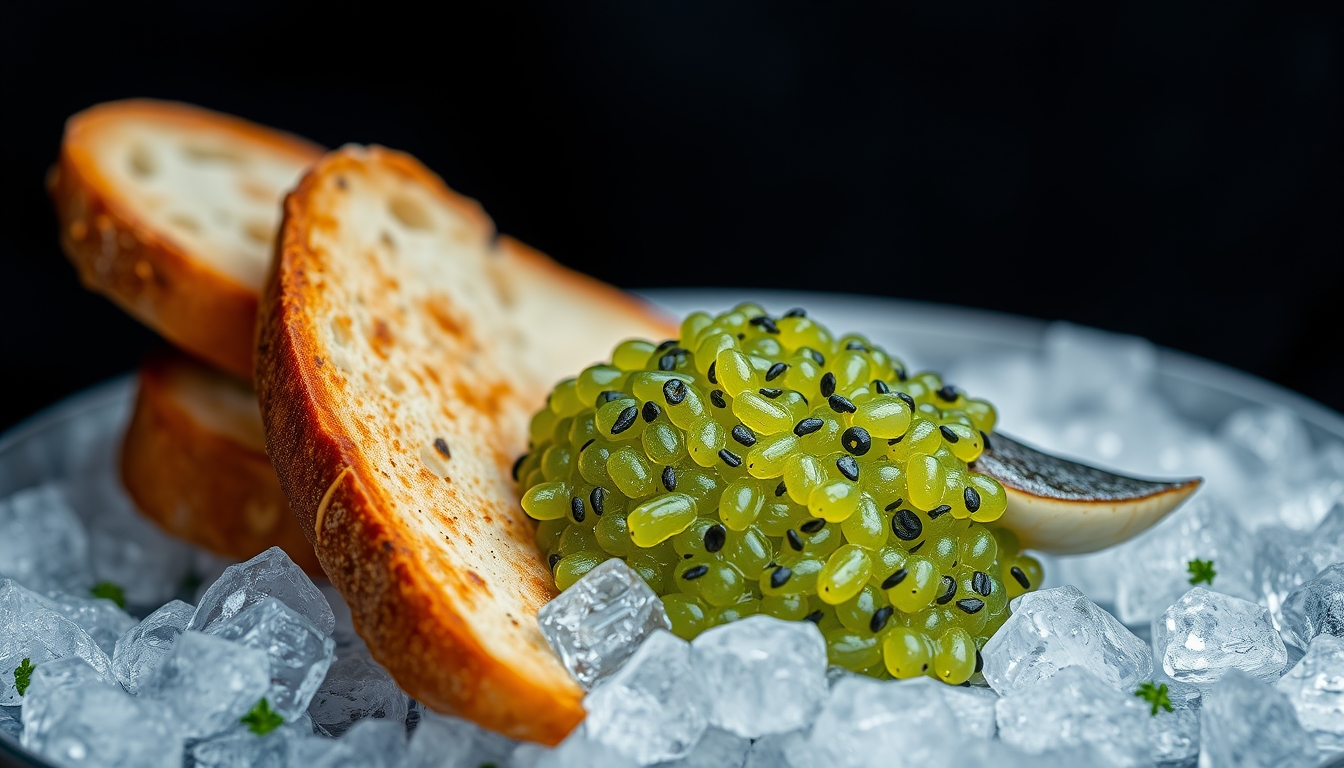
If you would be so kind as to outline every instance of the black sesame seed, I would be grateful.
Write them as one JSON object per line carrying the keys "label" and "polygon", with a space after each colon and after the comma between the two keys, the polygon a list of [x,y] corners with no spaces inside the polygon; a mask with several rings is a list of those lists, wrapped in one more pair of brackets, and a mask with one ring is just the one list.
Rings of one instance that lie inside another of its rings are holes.
{"label": "black sesame seed", "polygon": [[891,503],[887,505],[884,509],[884,511],[892,511],[900,507],[903,503],[903,498],[899,498]]}
{"label": "black sesame seed", "polygon": [[903,439],[904,435],[888,440],[888,445],[893,446],[899,444]]}
{"label": "black sesame seed", "polygon": [[991,451],[992,447],[988,436],[983,430],[979,433],[981,434],[984,451]]}
{"label": "black sesame seed", "polygon": [[857,409],[850,400],[838,394],[829,395],[828,401],[832,410],[838,413],[854,413]]}
{"label": "black sesame seed", "polygon": [[726,541],[726,531],[723,525],[715,524],[706,529],[703,538],[703,542],[707,552],[714,553],[720,551],[723,547]]}
{"label": "black sesame seed", "polygon": [[451,454],[447,442],[443,437],[437,437],[434,441],[433,445],[437,452],[442,455],[446,459],[451,459]]}
{"label": "black sesame seed", "polygon": [[788,567],[780,565],[771,574],[770,579],[770,583],[773,588],[777,589],[781,588],[788,582],[792,575],[792,571]]}
{"label": "black sesame seed", "polygon": [[750,319],[750,325],[759,326],[768,333],[777,334],[780,332],[774,320],[768,316],[762,315]]}
{"label": "black sesame seed", "polygon": [[[984,660],[982,655],[980,649],[976,649],[976,658],[975,673],[980,673],[983,669],[984,664]],[[970,681],[965,681],[968,683]]]}
{"label": "black sesame seed", "polygon": [[846,351],[861,351],[865,352],[869,351],[867,346],[860,342],[856,341],[849,341],[846,346]]}
{"label": "black sesame seed", "polygon": [[820,391],[823,397],[828,397],[835,393],[836,385],[836,378],[833,372],[827,372],[822,377],[820,381]]}
{"label": "black sesame seed", "polygon": [[817,517],[802,524],[800,528],[804,533],[813,534],[819,531],[826,525],[826,520]]}
{"label": "black sesame seed", "polygon": [[959,438],[955,432],[949,427],[945,425],[941,425],[939,430],[946,441],[954,444],[958,442]]}
{"label": "black sesame seed", "polygon": [[710,397],[711,403],[718,408],[726,408],[726,402],[723,391],[718,389],[711,390]]}
{"label": "black sesame seed", "polygon": [[951,507],[948,505],[940,505],[927,513],[930,519],[933,520],[942,515],[951,511]]}
{"label": "black sesame seed", "polygon": [[599,408],[609,402],[623,398],[625,396],[622,392],[609,390],[599,393],[595,402],[595,407]]}
{"label": "black sesame seed", "polygon": [[581,497],[571,497],[571,511],[574,522],[581,523],[586,519],[586,513],[584,501]]}
{"label": "black sesame seed", "polygon": [[847,455],[843,455],[836,460],[836,466],[843,476],[852,481],[857,481],[859,474],[859,466],[856,460],[851,456]]}
{"label": "black sesame seed", "polygon": [[770,399],[775,399],[783,394],[783,390],[778,388],[762,388],[757,391],[763,396]]}
{"label": "black sesame seed", "polygon": [[775,497],[782,497],[787,491],[786,487],[785,482],[781,481],[777,486],[775,490]]}
{"label": "black sesame seed", "polygon": [[710,383],[717,384],[718,382],[716,372],[716,361],[712,361],[707,370],[707,378]]}
{"label": "black sesame seed", "polygon": [[983,572],[977,571],[973,574],[972,581],[972,589],[977,593],[983,596],[988,596],[992,590],[992,582],[989,576]]}
{"label": "black sesame seed", "polygon": [[612,435],[623,433],[633,425],[639,413],[639,408],[636,406],[629,406],[622,410],[613,424],[610,431]]}
{"label": "black sesame seed", "polygon": [[726,449],[721,449],[718,454],[721,459],[729,466],[733,468],[739,467],[743,460],[737,455]]}
{"label": "black sesame seed", "polygon": [[769,367],[765,377],[766,382],[770,382],[786,372],[789,367],[788,363],[778,362]]}
{"label": "black sesame seed", "polygon": [[738,340],[744,340],[745,338],[745,334],[740,332],[737,335]]}
{"label": "black sesame seed", "polygon": [[675,491],[677,484],[676,472],[672,466],[665,466],[661,474],[662,484],[668,492]]}
{"label": "black sesame seed", "polygon": [[957,590],[957,585],[955,580],[950,576],[942,575],[943,591],[936,599],[937,605],[944,605],[951,601],[955,595]]}
{"label": "black sesame seed", "polygon": [[705,575],[709,570],[707,565],[701,564],[690,568],[685,571],[681,577],[685,580],[695,580]]}
{"label": "black sesame seed", "polygon": [[906,370],[902,368],[897,368],[896,371],[897,377],[899,382],[904,382],[908,380],[908,376]]}
{"label": "black sesame seed", "polygon": [[673,339],[671,340],[666,340],[658,345],[655,352],[662,352],[676,346],[678,344],[678,340]]}
{"label": "black sesame seed", "polygon": [[659,362],[659,369],[662,371],[671,371],[675,370],[678,360],[677,355],[669,353],[661,356]]}
{"label": "black sesame seed", "polygon": [[890,394],[890,389],[886,382],[880,379],[876,379],[872,383],[875,392],[879,394]]}
{"label": "black sesame seed", "polygon": [[688,553],[684,555],[683,554],[683,559],[692,559],[693,555],[694,554]]}
{"label": "black sesame seed", "polygon": [[896,571],[881,583],[881,589],[888,590],[898,585],[908,576],[908,569],[902,568]]}
{"label": "black sesame seed", "polygon": [[784,313],[782,317],[786,318],[799,317],[806,317],[807,315],[806,310],[802,308],[793,308]]}
{"label": "black sesame seed", "polygon": [[519,472],[523,464],[529,455],[525,453],[518,458],[512,466],[511,473],[515,481],[519,481]]}
{"label": "black sesame seed", "polygon": [[642,408],[642,417],[646,423],[650,423],[656,420],[661,413],[661,409],[657,404],[652,401],[647,401]]}
{"label": "black sesame seed", "polygon": [[956,388],[949,384],[938,389],[936,393],[938,397],[946,402],[955,402],[957,398]]}
{"label": "black sesame seed", "polygon": [[845,430],[841,437],[841,443],[847,452],[856,456],[866,455],[871,447],[871,438],[869,432],[862,427],[853,426]]}
{"label": "black sesame seed", "polygon": [[607,493],[603,487],[597,485],[590,494],[589,501],[595,513],[599,516],[603,515],[605,511],[605,501]]}
{"label": "black sesame seed", "polygon": [[731,431],[732,436],[736,442],[744,446],[750,447],[756,443],[757,439],[753,431],[743,424],[737,424]]}
{"label": "black sesame seed", "polygon": [[585,442],[581,447],[579,452],[581,453],[588,447],[595,442],[595,438],[591,438]]}
{"label": "black sesame seed", "polygon": [[899,391],[895,393],[897,397],[907,404],[907,405],[912,411],[916,409],[916,404],[912,396],[907,393]]}
{"label": "black sesame seed", "polygon": [[967,486],[963,493],[965,505],[968,512],[974,513],[981,507],[981,499],[977,490],[971,486]]}
{"label": "black sesame seed", "polygon": [[911,541],[919,537],[922,532],[922,523],[914,512],[908,509],[903,509],[896,512],[892,519],[891,527],[894,534],[903,541]]}
{"label": "black sesame seed", "polygon": [[793,429],[795,435],[801,437],[819,430],[825,425],[822,419],[814,417],[808,417],[798,422]]}
{"label": "black sesame seed", "polygon": [[956,602],[957,607],[967,614],[976,614],[985,607],[985,602],[977,598],[964,598]]}
{"label": "black sesame seed", "polygon": [[799,351],[811,357],[818,366],[825,366],[825,357],[819,351],[806,347],[802,347]]}
{"label": "black sesame seed", "polygon": [[1030,582],[1028,578],[1019,566],[1014,566],[1010,569],[1010,573],[1023,589],[1030,589]]}
{"label": "black sesame seed", "polygon": [[786,532],[786,538],[790,546],[796,551],[802,552],[804,545],[796,530],[788,529]]}
{"label": "black sesame seed", "polygon": [[820,622],[824,615],[821,610],[817,610],[804,617],[804,619],[810,621],[815,624]]}
{"label": "black sesame seed", "polygon": [[680,404],[685,398],[687,390],[684,382],[679,379],[670,379],[664,383],[662,389],[665,400],[670,405],[674,406]]}
{"label": "black sesame seed", "polygon": [[912,554],[917,553],[927,542],[927,540],[923,540],[925,541],[921,541],[908,551]]}
{"label": "black sesame seed", "polygon": [[553,571],[556,566],[560,561],[563,557],[558,553],[554,553],[549,556],[548,561],[550,567]]}
{"label": "black sesame seed", "polygon": [[870,630],[875,633],[882,630],[894,612],[894,607],[887,605],[875,611],[870,621]]}

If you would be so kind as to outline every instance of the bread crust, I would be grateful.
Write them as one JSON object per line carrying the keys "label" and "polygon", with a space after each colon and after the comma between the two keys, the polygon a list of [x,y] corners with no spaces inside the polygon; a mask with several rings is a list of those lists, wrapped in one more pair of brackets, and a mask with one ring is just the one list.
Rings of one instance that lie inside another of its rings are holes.
{"label": "bread crust", "polygon": [[200,392],[204,389],[245,390],[246,384],[229,381],[226,376],[180,354],[166,350],[151,355],[140,368],[138,398],[122,444],[121,465],[123,484],[143,514],[171,534],[222,556],[245,560],[276,544],[312,576],[324,575],[308,541],[292,512],[268,457],[261,436],[260,414],[219,413],[219,418],[240,420],[236,428],[209,423],[189,405],[192,398],[208,399],[215,394],[245,396],[245,392]]}
{"label": "bread crust", "polygon": [[69,118],[59,158],[47,177],[60,224],[60,242],[86,288],[102,294],[179,347],[237,376],[251,379],[254,331],[258,293],[200,260],[174,240],[171,234],[156,228],[134,214],[115,185],[99,171],[89,137],[117,121],[142,120],[171,124],[190,130],[227,131],[245,141],[290,155],[302,166],[315,161],[325,150],[305,140],[233,117],[184,104],[141,99],[100,104]]}
{"label": "bread crust", "polygon": [[[351,606],[355,624],[375,657],[409,694],[432,709],[459,715],[512,737],[556,745],[583,719],[582,692],[545,648],[489,648],[461,611],[472,600],[494,600],[502,588],[528,595],[511,603],[538,606],[555,594],[548,567],[529,543],[525,560],[516,564],[515,584],[488,584],[468,567],[436,571],[447,587],[440,591],[418,549],[433,545],[398,523],[409,510],[396,508],[394,476],[374,465],[362,445],[368,439],[342,421],[342,380],[324,354],[318,321],[330,307],[327,265],[339,257],[309,244],[315,230],[332,226],[331,215],[321,209],[319,190],[371,166],[406,177],[471,223],[475,236],[488,240],[494,229],[477,205],[451,192],[440,179],[407,155],[376,147],[346,147],[321,159],[286,199],[280,237],[263,297],[259,322],[256,379],[269,450],[285,492],[330,579]],[[642,303],[564,269],[531,250],[517,247],[527,255],[518,263],[553,284],[555,290],[581,293],[584,300],[609,304],[611,312],[665,331],[673,327]],[[464,507],[449,511],[462,516],[483,517],[501,539],[530,540],[530,531],[502,527],[524,519],[511,490],[493,513]],[[526,446],[509,444],[485,459],[507,477],[508,465]],[[509,615],[516,628],[536,617]],[[511,664],[506,653],[524,654],[528,658]]]}

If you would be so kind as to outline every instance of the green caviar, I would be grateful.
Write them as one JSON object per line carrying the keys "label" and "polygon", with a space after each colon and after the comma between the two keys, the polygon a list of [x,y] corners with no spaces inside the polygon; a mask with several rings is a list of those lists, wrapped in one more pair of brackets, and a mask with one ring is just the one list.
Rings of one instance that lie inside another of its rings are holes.
{"label": "green caviar", "polygon": [[998,482],[973,470],[995,426],[996,410],[925,372],[909,376],[903,363],[857,334],[837,338],[799,309],[776,318],[751,303],[716,316],[695,312],[681,324],[681,339],[656,344],[636,339],[618,344],[611,359],[557,385],[545,408],[532,419],[530,452],[515,465],[524,510],[539,523],[535,537],[563,591],[604,560],[620,557],[661,596],[676,633],[687,640],[714,626],[758,613],[816,623],[826,640],[830,663],[880,678],[926,675],[957,685],[979,671],[980,649],[1008,617],[1008,600],[1040,585],[1041,564],[1023,553],[1011,532],[988,526],[1003,514],[1007,497]]}

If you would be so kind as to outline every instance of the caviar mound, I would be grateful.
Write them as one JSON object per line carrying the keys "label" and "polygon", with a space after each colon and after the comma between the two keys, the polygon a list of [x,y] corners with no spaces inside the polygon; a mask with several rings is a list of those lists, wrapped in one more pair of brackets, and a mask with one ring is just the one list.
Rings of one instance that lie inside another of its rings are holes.
{"label": "caviar mound", "polygon": [[980,670],[979,650],[1008,617],[1008,600],[1040,584],[1040,564],[1022,552],[1013,533],[989,527],[1006,509],[1005,490],[995,479],[972,470],[998,418],[992,405],[946,384],[934,373],[908,374],[903,363],[859,335],[835,336],[799,309],[774,318],[752,303],[714,316],[698,311],[683,320],[678,341],[627,340],[615,348],[611,359],[558,384],[530,425],[530,450],[514,466],[525,512],[539,522],[535,539],[562,591],[604,560],[620,557],[662,597],[675,633],[688,639],[713,626],[758,613],[816,623],[826,638],[830,663],[878,678],[928,676],[958,685]]}

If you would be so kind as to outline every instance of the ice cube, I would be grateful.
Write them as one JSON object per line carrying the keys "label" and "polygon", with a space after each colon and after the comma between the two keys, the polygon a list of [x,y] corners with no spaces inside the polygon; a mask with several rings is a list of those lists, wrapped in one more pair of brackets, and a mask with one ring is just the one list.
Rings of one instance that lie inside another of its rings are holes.
{"label": "ice cube", "polygon": [[1326,751],[1344,750],[1344,640],[1330,635],[1322,634],[1313,639],[1306,655],[1276,683],[1276,688],[1287,696],[1294,708],[1301,725],[1312,734],[1319,748]]}
{"label": "ice cube", "polygon": [[11,578],[28,589],[40,593],[55,591],[76,592],[87,591],[93,583],[88,557],[88,538],[82,523],[67,501],[63,491],[54,483],[18,491],[0,502],[0,557],[0,575]]}
{"label": "ice cube", "polygon": [[14,671],[26,657],[33,666],[67,656],[76,656],[84,660],[110,683],[113,679],[110,669],[111,663],[107,656],[85,632],[68,619],[53,610],[49,601],[25,589],[9,579],[0,579],[0,624],[0,705],[18,705],[21,700],[15,685]]}
{"label": "ice cube", "polygon": [[951,686],[928,677],[919,677],[900,683],[908,687],[922,687],[939,697],[953,714],[960,730],[964,734],[986,739],[993,738],[996,732],[996,718],[995,707],[999,697],[992,689],[986,687],[964,686]]}
{"label": "ice cube", "polygon": [[881,682],[860,676],[842,678],[831,690],[824,707],[815,720],[807,740],[798,746],[790,756],[790,762],[798,768],[812,765],[851,768],[901,768],[940,764],[949,744],[961,740],[954,716],[942,699],[928,687],[907,685],[900,681]]}
{"label": "ice cube", "polygon": [[1284,694],[1237,669],[1230,669],[1203,699],[1200,736],[1201,750],[1199,761],[1200,768],[1219,768],[1223,766],[1279,768],[1303,768],[1313,764],[1315,749],[1310,736],[1298,721],[1292,705]]}
{"label": "ice cube", "polygon": [[581,724],[553,750],[531,744],[521,744],[510,757],[509,768],[638,768],[639,763],[609,746],[588,737],[585,729]]}
{"label": "ice cube", "polygon": [[31,674],[30,683],[22,699],[22,715],[25,722],[39,722],[48,714],[56,691],[67,686],[103,686],[114,687],[114,683],[110,682],[84,660],[76,656],[67,656],[38,665]]}
{"label": "ice cube", "polygon": [[677,760],[658,764],[658,768],[738,768],[743,765],[752,743],[750,739],[744,738],[715,727],[710,727],[705,732],[693,750],[686,756]]}
{"label": "ice cube", "polygon": [[87,597],[62,593],[50,593],[47,597],[48,606],[76,624],[109,656],[113,653],[118,639],[138,623],[110,599]]}
{"label": "ice cube", "polygon": [[1282,628],[1282,605],[1288,594],[1333,563],[1344,562],[1344,505],[1338,505],[1314,532],[1297,531],[1281,526],[1265,527],[1256,533],[1257,543],[1254,568],[1257,600],[1269,608],[1277,626]]}
{"label": "ice cube", "polygon": [[182,764],[182,739],[173,722],[174,714],[158,702],[140,699],[110,685],[97,683],[92,685],[73,684],[58,687],[49,695],[39,717],[25,718],[22,744],[27,748],[61,766],[89,766],[93,768],[176,768]]}
{"label": "ice cube", "polygon": [[703,675],[709,700],[709,723],[746,739],[795,730],[808,724],[820,709],[828,693],[826,647],[824,639],[813,622],[784,621],[770,616],[757,615],[710,629],[692,641],[693,662]]}
{"label": "ice cube", "polygon": [[332,634],[334,627],[334,615],[326,599],[308,576],[279,547],[273,547],[243,563],[229,566],[199,599],[197,611],[188,628],[192,630],[208,631],[214,624],[236,615],[245,608],[268,597],[276,598],[310,621],[326,635]]}
{"label": "ice cube", "polygon": [[611,559],[599,565],[541,609],[537,618],[543,635],[576,680],[586,689],[616,670],[654,630],[671,628],[661,601],[636,572],[619,559]]}
{"label": "ice cube", "polygon": [[194,744],[190,750],[196,768],[287,768],[292,740],[304,738],[310,735],[287,725],[264,735],[259,735],[246,730],[229,732]]}
{"label": "ice cube", "polygon": [[1323,633],[1344,638],[1344,561],[1327,567],[1313,578],[1299,586],[1286,598],[1282,610],[1284,639],[1300,648],[1306,648],[1315,637]]}
{"label": "ice cube", "polygon": [[179,600],[173,600],[152,613],[117,640],[112,658],[112,670],[117,679],[129,693],[138,694],[140,680],[155,668],[164,656],[168,653],[177,637],[182,634],[195,610],[193,606]]}
{"label": "ice cube", "polygon": [[270,665],[265,652],[214,636],[188,630],[179,636],[159,665],[141,679],[139,696],[161,701],[175,712],[181,729],[186,737],[199,738],[222,732],[235,725],[268,691],[270,684]]}
{"label": "ice cube", "polygon": [[409,749],[409,768],[475,768],[492,763],[501,766],[507,763],[517,744],[508,738],[481,728],[468,721],[426,711],[412,734]]}
{"label": "ice cube", "polygon": [[1152,682],[1168,685],[1168,698],[1172,706],[1172,712],[1160,707],[1154,715],[1149,709],[1147,737],[1152,749],[1152,759],[1160,765],[1169,766],[1193,764],[1199,753],[1201,691],[1198,687],[1173,680],[1160,678]]}
{"label": "ice cube", "polygon": [[90,544],[90,558],[95,580],[108,581],[122,587],[128,605],[146,608],[160,605],[173,597],[191,567],[192,551],[188,545],[166,533],[141,515],[125,492],[116,473],[108,470],[80,480],[67,492],[86,522]]}
{"label": "ice cube", "polygon": [[1218,435],[1226,445],[1232,446],[1249,465],[1248,469],[1258,474],[1269,473],[1294,473],[1311,460],[1311,441],[1301,420],[1292,412],[1283,408],[1253,406],[1236,411],[1218,427]]}
{"label": "ice cube", "polygon": [[1211,686],[1229,669],[1239,669],[1265,682],[1273,682],[1279,678],[1287,663],[1287,652],[1279,635],[1274,629],[1267,609],[1255,603],[1197,587],[1190,590],[1153,623],[1153,649],[1166,674],[1175,680],[1203,687]]}
{"label": "ice cube", "polygon": [[1145,624],[1158,616],[1190,588],[1189,563],[1196,559],[1215,561],[1216,575],[1213,585],[1221,593],[1250,600],[1257,598],[1253,583],[1254,541],[1229,512],[1207,495],[1201,495],[1138,539],[1128,543],[1120,549],[1117,590],[1118,617],[1126,624]]}
{"label": "ice cube", "polygon": [[366,719],[356,724],[338,740],[334,742],[335,746],[322,759],[310,767],[314,768],[402,768],[406,765],[408,752],[406,733],[403,724],[383,719]]}
{"label": "ice cube", "polygon": [[706,681],[694,663],[690,644],[663,630],[655,630],[620,669],[605,679],[584,698],[584,706],[588,713],[585,723],[586,736],[644,765],[683,757],[691,751],[706,729],[709,702],[705,690]]}
{"label": "ice cube", "polygon": [[1081,666],[1117,690],[1132,690],[1142,680],[1148,679],[1152,670],[1152,658],[1147,645],[1106,612],[1087,599],[1075,586],[1065,586],[1021,595],[1013,601],[1011,617],[986,644],[982,650],[984,679],[1001,695],[1051,676],[1061,669],[1072,666]]}
{"label": "ice cube", "polygon": [[385,670],[366,655],[353,654],[338,659],[332,663],[308,710],[316,724],[333,736],[341,736],[355,723],[366,718],[385,719],[404,724],[408,711],[408,699]]}
{"label": "ice cube", "polygon": [[1035,754],[1061,749],[1084,747],[1094,751],[1113,766],[1136,766],[1149,764],[1150,750],[1146,737],[1148,712],[1139,699],[1099,679],[1081,666],[1063,668],[1057,673],[1032,685],[1018,687],[1003,696],[995,705],[999,736],[1006,743],[1022,751]]}
{"label": "ice cube", "polygon": [[[789,756],[799,752],[806,739],[806,732],[801,730],[786,733],[769,735],[753,741],[742,768],[787,768],[790,764]],[[804,765],[797,768],[806,768]]]}
{"label": "ice cube", "polygon": [[270,662],[271,686],[265,695],[271,708],[289,721],[305,711],[322,682],[334,658],[335,641],[325,635],[307,619],[273,597],[268,597],[247,607],[237,614],[212,625],[209,633],[266,652]]}
{"label": "ice cube", "polygon": [[6,737],[15,740],[19,740],[23,731],[20,707],[14,707],[0,706],[0,737]]}

